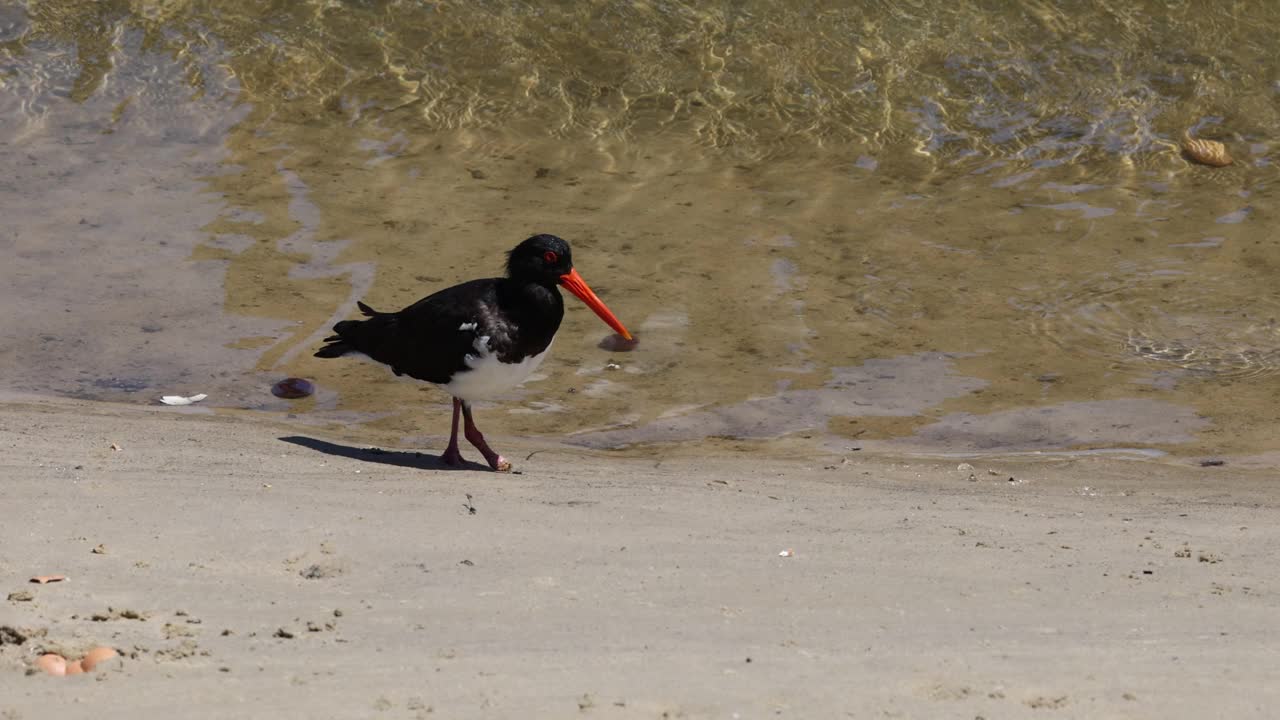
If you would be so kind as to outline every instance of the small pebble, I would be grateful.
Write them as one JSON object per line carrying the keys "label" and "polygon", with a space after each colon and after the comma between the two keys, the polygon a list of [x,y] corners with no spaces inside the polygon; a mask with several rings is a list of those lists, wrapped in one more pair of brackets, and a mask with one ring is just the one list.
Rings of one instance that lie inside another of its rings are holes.
{"label": "small pebble", "polygon": [[610,352],[630,352],[635,350],[639,341],[634,337],[629,340],[615,333],[606,337],[598,343],[597,347]]}
{"label": "small pebble", "polygon": [[1183,136],[1182,148],[1186,156],[1196,162],[1213,167],[1223,167],[1232,164],[1233,160],[1228,153],[1224,144],[1220,142],[1191,137],[1189,131]]}

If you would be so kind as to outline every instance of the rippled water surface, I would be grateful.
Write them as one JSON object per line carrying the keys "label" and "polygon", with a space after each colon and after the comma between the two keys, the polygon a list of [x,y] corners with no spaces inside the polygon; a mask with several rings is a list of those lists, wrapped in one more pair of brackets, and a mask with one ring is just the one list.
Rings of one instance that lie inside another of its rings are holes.
{"label": "rippled water surface", "polygon": [[[447,430],[447,396],[366,362],[311,358],[329,325],[353,314],[355,300],[394,310],[450,283],[499,272],[504,251],[535,231],[569,238],[581,273],[642,340],[633,353],[610,352],[605,326],[575,301],[541,375],[477,415],[490,434],[556,435],[586,447],[658,450],[712,443],[760,452],[800,446],[933,453],[1140,450],[1273,464],[1280,451],[1280,250],[1274,229],[1280,113],[1280,4],[1268,2],[829,2],[821,3],[192,1],[186,0],[0,2],[0,226],[1,382],[11,390],[152,403],[161,394],[209,393],[205,406],[279,413],[355,435],[433,449]],[[1216,169],[1190,163],[1178,147],[1186,132],[1225,143],[1235,164]],[[274,398],[270,385],[289,375],[314,379],[319,392],[303,401]]]}

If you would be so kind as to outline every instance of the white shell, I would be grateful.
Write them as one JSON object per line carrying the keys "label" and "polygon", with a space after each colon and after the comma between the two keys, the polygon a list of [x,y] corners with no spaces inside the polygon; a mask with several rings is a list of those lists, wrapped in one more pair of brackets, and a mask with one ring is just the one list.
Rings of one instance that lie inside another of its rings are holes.
{"label": "white shell", "polygon": [[199,394],[187,397],[173,395],[163,396],[159,399],[164,404],[177,406],[188,405],[201,401],[207,398],[207,394]]}

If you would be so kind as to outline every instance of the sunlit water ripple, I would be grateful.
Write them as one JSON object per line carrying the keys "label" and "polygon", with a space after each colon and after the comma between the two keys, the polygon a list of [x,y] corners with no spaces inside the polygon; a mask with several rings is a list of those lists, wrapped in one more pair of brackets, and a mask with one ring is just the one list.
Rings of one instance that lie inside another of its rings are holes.
{"label": "sunlit water ripple", "polygon": [[[0,362],[9,390],[148,402],[164,392],[209,392],[209,407],[255,409],[385,442],[431,447],[445,429],[444,398],[364,362],[322,363],[309,357],[319,338],[362,297],[378,307],[401,306],[454,281],[498,271],[501,253],[531,232],[551,230],[572,240],[581,270],[642,339],[634,353],[611,352],[595,319],[575,306],[541,376],[484,413],[490,432],[563,437],[591,448],[671,449],[674,443],[729,443],[737,450],[769,451],[775,438],[898,452],[950,453],[1112,450],[1268,457],[1280,450],[1276,432],[1280,252],[1267,230],[1275,210],[1275,138],[1280,132],[1280,58],[1274,51],[1280,6],[1091,1],[1074,3],[765,3],[599,2],[594,4],[243,2],[61,0],[0,6],[0,155],[11,173],[0,184],[5,305],[15,309],[0,330]],[[1177,144],[1186,132],[1226,143],[1236,163],[1220,170],[1188,163]],[[314,378],[319,392],[305,400],[279,400],[268,389],[285,375]]]}

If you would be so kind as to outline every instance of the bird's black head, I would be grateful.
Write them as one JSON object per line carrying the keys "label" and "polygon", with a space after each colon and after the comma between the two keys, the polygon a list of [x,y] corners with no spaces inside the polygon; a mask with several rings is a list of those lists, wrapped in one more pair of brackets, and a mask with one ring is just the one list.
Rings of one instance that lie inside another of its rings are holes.
{"label": "bird's black head", "polygon": [[566,241],[556,236],[548,234],[539,234],[525,240],[508,253],[507,269],[508,276],[513,279],[530,281],[545,285],[552,286],[559,284],[562,277],[573,270],[573,266],[570,247]]}
{"label": "bird's black head", "polygon": [[566,241],[553,235],[539,234],[527,239],[510,251],[507,264],[508,277],[518,282],[532,282],[548,287],[561,286],[588,305],[596,314],[626,340],[631,341],[633,337],[622,324],[596,295],[573,266],[570,247]]}

